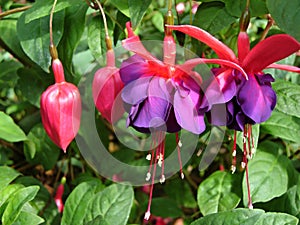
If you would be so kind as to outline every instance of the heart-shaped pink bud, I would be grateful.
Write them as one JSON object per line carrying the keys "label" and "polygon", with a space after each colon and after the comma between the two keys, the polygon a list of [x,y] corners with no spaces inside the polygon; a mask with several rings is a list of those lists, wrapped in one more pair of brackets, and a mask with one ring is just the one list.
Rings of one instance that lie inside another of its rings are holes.
{"label": "heart-shaped pink bud", "polygon": [[74,138],[79,130],[81,113],[81,100],[79,91],[77,87],[71,83],[65,82],[64,77],[63,67],[59,59],[55,59],[52,63],[52,67],[55,78],[55,84],[48,87],[42,94],[40,103],[41,109],[41,116],[43,125],[48,135],[54,143],[58,146],[65,152],[68,146]]}
{"label": "heart-shaped pink bud", "polygon": [[111,123],[113,119],[115,121],[121,117],[124,111],[122,104],[118,104],[118,108],[112,113],[113,108],[116,100],[124,85],[120,78],[119,70],[114,64],[114,54],[112,50],[108,50],[107,55],[107,66],[100,69],[96,71],[93,82],[92,87],[93,97],[96,107],[101,114],[101,116]]}

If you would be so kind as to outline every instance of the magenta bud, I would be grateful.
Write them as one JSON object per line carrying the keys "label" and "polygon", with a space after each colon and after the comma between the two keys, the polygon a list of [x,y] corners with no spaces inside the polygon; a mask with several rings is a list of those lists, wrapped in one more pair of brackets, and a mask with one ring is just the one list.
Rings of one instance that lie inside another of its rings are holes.
{"label": "magenta bud", "polygon": [[[93,98],[97,109],[101,114],[101,116],[111,123],[113,119],[112,115],[112,111],[114,106],[115,101],[117,97],[121,91],[124,85],[120,78],[119,69],[115,67],[108,66],[98,70],[95,74],[92,86]],[[121,104],[119,109],[115,111],[114,120],[119,119],[122,115],[124,111]]]}
{"label": "magenta bud", "polygon": [[62,198],[64,191],[64,184],[60,183],[62,184],[59,184],[58,188],[57,188],[55,196],[54,195],[54,200],[55,202],[59,212],[62,213],[64,208],[64,204],[63,203]]}
{"label": "magenta bud", "polygon": [[55,78],[56,83],[48,87],[43,93],[41,97],[40,105],[42,122],[45,130],[51,140],[65,152],[68,146],[74,138],[79,130],[81,113],[81,101],[80,94],[78,88],[74,85],[70,83],[64,81],[63,67],[60,61],[57,59],[53,61],[52,66]]}

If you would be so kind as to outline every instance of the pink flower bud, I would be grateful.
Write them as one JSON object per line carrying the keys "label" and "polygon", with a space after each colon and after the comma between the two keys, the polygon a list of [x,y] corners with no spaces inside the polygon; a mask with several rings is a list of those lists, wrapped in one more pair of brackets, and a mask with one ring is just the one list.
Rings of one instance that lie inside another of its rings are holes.
{"label": "pink flower bud", "polygon": [[113,107],[117,97],[122,89],[124,85],[120,78],[119,70],[114,64],[114,54],[112,49],[107,52],[107,66],[96,71],[93,82],[92,87],[93,97],[96,107],[101,114],[101,116],[111,123],[112,123],[112,120],[116,120],[120,118],[124,111],[121,103],[119,108],[114,112],[116,115],[112,116]]}
{"label": "pink flower bud", "polygon": [[197,10],[198,10],[199,4],[196,2],[194,2],[192,6],[192,13],[195,14],[196,14]]}
{"label": "pink flower bud", "polygon": [[181,2],[176,5],[176,10],[178,13],[179,14],[183,14],[185,10],[185,6],[183,2]]}
{"label": "pink flower bud", "polygon": [[58,189],[57,187],[56,193],[54,197],[55,202],[57,206],[59,212],[62,213],[64,208],[64,204],[63,203],[62,198],[64,191],[64,184],[60,183],[62,184],[59,184]]}
{"label": "pink flower bud", "polygon": [[65,153],[68,146],[74,138],[79,130],[81,113],[81,100],[79,91],[77,87],[71,83],[65,82],[64,78],[63,67],[59,59],[55,59],[52,63],[52,67],[54,74],[56,83],[48,87],[42,94],[40,103],[41,109],[41,114],[42,122],[47,134],[55,144],[61,148]]}

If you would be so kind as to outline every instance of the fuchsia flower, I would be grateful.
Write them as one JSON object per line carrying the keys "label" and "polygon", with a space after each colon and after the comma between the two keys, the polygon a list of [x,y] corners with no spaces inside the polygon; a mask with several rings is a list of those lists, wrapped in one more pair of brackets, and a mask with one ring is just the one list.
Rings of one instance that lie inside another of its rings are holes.
{"label": "fuchsia flower", "polygon": [[198,73],[192,70],[196,65],[203,63],[212,63],[223,64],[236,69],[246,76],[245,72],[235,63],[220,59],[200,59],[196,58],[187,61],[181,65],[175,64],[176,56],[176,46],[171,32],[167,30],[164,40],[163,47],[163,61],[159,60],[146,50],[140,41],[139,37],[134,34],[128,22],[127,27],[129,37],[122,43],[124,48],[136,54],[123,62],[120,69],[120,76],[125,85],[122,94],[122,98],[125,104],[125,108],[129,114],[127,122],[127,125],[132,127],[141,132],[148,133],[153,130],[153,151],[146,157],[151,161],[149,171],[146,178],[148,182],[151,178],[152,165],[154,164],[153,169],[152,183],[150,191],[150,197],[147,211],[145,215],[145,219],[149,220],[153,186],[155,181],[156,165],[161,166],[161,172],[160,181],[162,184],[165,180],[164,170],[165,132],[176,133],[176,138],[181,175],[182,179],[184,177],[181,167],[180,153],[181,141],[179,140],[178,133],[182,128],[195,134],[199,134],[205,130],[204,115],[205,111],[199,109],[202,103],[203,96],[201,89],[202,78]]}
{"label": "fuchsia flower", "polygon": [[[300,73],[300,68],[292,66],[275,64],[275,62],[280,60],[296,52],[300,49],[300,43],[290,36],[285,34],[274,35],[258,43],[254,48],[250,50],[250,44],[248,36],[246,32],[250,18],[247,9],[241,18],[240,24],[241,30],[238,36],[238,57],[235,56],[232,50],[205,31],[197,27],[188,25],[178,26],[167,26],[171,29],[180,31],[193,37],[206,44],[214,50],[220,59],[228,60],[228,61],[239,64],[247,74],[247,77],[243,76],[240,72],[223,64],[220,68],[211,69],[216,78],[206,87],[205,96],[210,101],[204,101],[202,107],[205,106],[209,108],[218,107],[222,104],[226,104],[227,114],[227,120],[218,119],[218,115],[214,115],[214,120],[210,121],[215,125],[225,125],[232,129],[239,130],[244,132],[243,137],[243,156],[242,167],[246,168],[246,177],[248,193],[248,207],[253,208],[250,192],[250,188],[248,176],[248,158],[252,157],[254,147],[252,133],[252,125],[266,121],[270,116],[276,104],[276,94],[270,84],[275,80],[270,74],[266,74],[262,71],[267,68],[275,68]],[[235,172],[236,152],[236,131],[234,135],[233,160],[232,171]]]}
{"label": "fuchsia flower", "polygon": [[94,102],[98,110],[105,119],[111,123],[112,123],[112,119],[116,120],[122,116],[123,112],[122,110],[113,113],[118,113],[112,118],[112,111],[115,100],[118,95],[124,86],[120,78],[119,69],[115,65],[115,58],[113,49],[108,49],[106,56],[107,62],[107,66],[98,70],[95,74],[92,86],[93,96]]}
{"label": "fuchsia flower", "polygon": [[53,142],[58,146],[65,152],[68,146],[74,138],[79,130],[81,113],[81,101],[80,94],[77,87],[74,85],[65,81],[63,67],[62,62],[58,59],[54,59],[52,62],[52,67],[55,79],[55,84],[48,87],[43,93],[41,97],[40,105],[41,115],[42,122],[46,132]]}
{"label": "fuchsia flower", "polygon": [[[203,104],[209,104],[209,108],[217,104],[227,103],[227,119],[226,124],[219,124],[218,120],[214,121],[217,125],[226,125],[237,130],[244,130],[244,125],[265,122],[269,117],[276,104],[276,95],[270,84],[274,81],[272,76],[261,71],[266,68],[277,68],[299,73],[300,69],[296,67],[284,65],[277,65],[275,62],[288,56],[300,49],[300,44],[293,38],[285,34],[274,35],[258,43],[254,48],[250,50],[250,45],[248,37],[245,31],[240,32],[238,39],[238,59],[234,54],[232,50],[205,31],[197,27],[186,25],[180,26],[169,26],[169,28],[183,32],[203,42],[212,48],[216,52],[220,59],[224,59],[240,65],[246,71],[248,79],[235,69],[223,65],[221,68],[217,68],[212,70],[216,77],[207,88],[205,95],[209,101]],[[216,87],[220,89],[222,94],[216,97],[215,94]]]}
{"label": "fuchsia flower", "polygon": [[55,202],[59,212],[62,213],[64,208],[64,204],[62,198],[64,191],[64,184],[59,184],[58,189],[57,187],[56,193],[54,197]]}

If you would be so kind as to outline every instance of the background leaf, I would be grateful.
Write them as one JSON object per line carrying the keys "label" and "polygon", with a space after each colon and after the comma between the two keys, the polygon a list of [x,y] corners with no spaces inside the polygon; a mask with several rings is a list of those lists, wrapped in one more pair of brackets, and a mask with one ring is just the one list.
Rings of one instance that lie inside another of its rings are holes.
{"label": "background leaf", "polygon": [[[35,2],[30,9],[26,11],[25,19],[25,23],[28,23],[34,20],[47,16],[49,16],[53,5],[53,1],[37,0]],[[57,2],[54,12],[57,12],[62,10],[72,5],[72,0],[61,0]]]}
{"label": "background leaf", "polygon": [[46,90],[48,86],[54,83],[53,78],[53,77],[47,74],[43,71],[38,71],[31,68],[32,69],[26,68],[21,68],[17,71],[19,78],[17,85],[17,88],[21,91],[23,96],[32,104],[39,108],[40,106],[40,97],[45,90]]}
{"label": "background leaf", "polygon": [[[96,60],[101,64],[99,65],[104,65],[104,61],[106,61],[106,53],[105,32],[104,25],[101,15],[100,17],[99,15],[92,18],[88,26],[88,46]],[[111,19],[110,20],[108,16],[107,20],[108,24],[108,28],[110,37],[112,37],[113,34],[112,29],[113,25]]]}
{"label": "background leaf", "polygon": [[87,212],[88,214],[88,206],[90,203],[94,198],[95,192],[101,187],[101,183],[98,181],[94,180],[86,182],[83,182],[80,184],[74,189],[66,200],[63,214],[61,224],[64,225],[74,224],[79,225],[84,224],[84,220],[86,215]]}
{"label": "background leaf", "polygon": [[294,29],[299,26],[298,25],[300,20],[300,14],[298,10],[294,10],[300,8],[300,1],[296,0],[291,0],[287,1],[283,0],[266,0],[267,7],[271,15],[274,19],[277,25],[284,31],[289,34],[293,36],[299,41],[300,41],[300,33],[299,29]]}
{"label": "background leaf", "polygon": [[92,219],[93,220],[99,216],[99,215],[103,217],[108,224],[121,225],[125,225],[129,217],[133,201],[134,194],[131,186],[119,184],[113,184],[111,185],[95,195],[92,202],[90,204],[89,210],[88,210],[86,219],[89,223]]}
{"label": "background leaf", "polygon": [[233,23],[236,19],[228,13],[224,3],[217,1],[215,2],[203,3],[199,6],[196,14],[193,21],[193,25],[200,27],[214,35],[215,34],[219,31]]}
{"label": "background leaf", "polygon": [[[288,175],[289,159],[279,153],[279,149],[274,147],[274,145],[267,144],[263,146],[259,146],[256,154],[252,160],[250,160],[248,165],[249,175],[250,191],[253,203],[260,202],[265,202],[270,200],[283,194],[287,191],[289,182]],[[248,203],[246,181],[245,175],[243,181],[243,198],[245,207]]]}
{"label": "background leaf", "polygon": [[39,189],[39,187],[37,186],[29,186],[31,187],[26,187],[21,189],[16,192],[8,204],[3,214],[2,218],[3,224],[8,225],[12,225],[19,215],[22,209],[25,204],[33,199],[37,193]]}
{"label": "background leaf", "polygon": [[286,81],[281,80],[273,83],[272,86],[275,91],[277,95],[277,102],[276,109],[286,114],[300,118],[300,86],[296,84]]}
{"label": "background leaf", "polygon": [[129,8],[131,22],[132,24],[132,28],[135,29],[137,28],[142,19],[146,12],[152,1],[153,0],[142,0],[144,1],[136,0],[128,0],[128,4]]}
{"label": "background leaf", "polygon": [[241,199],[238,195],[232,192],[233,187],[234,189],[233,175],[226,172],[221,171],[217,171],[204,180],[199,186],[198,191],[198,204],[201,212],[204,216],[208,214],[226,211],[233,209],[238,205]]}
{"label": "background leaf", "polygon": [[261,128],[264,133],[267,133],[277,137],[279,137],[283,139],[292,141],[298,143],[300,143],[300,138],[299,140],[300,134],[300,119],[296,117],[288,115],[284,113],[275,110],[274,112],[273,110],[271,117],[265,122],[261,124]]}
{"label": "background leaf", "polygon": [[235,210],[224,212],[209,215],[195,221],[190,225],[283,225],[281,224],[297,225],[298,219],[290,215],[281,213],[266,213],[262,210],[257,209],[253,210],[249,209],[235,209]]}
{"label": "background leaf", "polygon": [[0,111],[0,139],[3,139],[10,142],[14,142],[23,141],[27,139],[26,135],[25,134],[20,127],[16,124],[15,123],[11,117]]}
{"label": "background leaf", "polygon": [[[42,17],[27,23],[25,22],[25,18],[28,12],[24,12],[18,21],[17,26],[17,30],[21,45],[24,51],[30,58],[32,60],[42,68],[45,72],[49,72],[49,67],[51,63],[51,59],[49,49],[50,38],[49,35],[49,17],[47,16]],[[64,15],[65,17],[64,9],[54,14],[53,23],[53,36],[54,44],[57,45],[62,37],[64,25]]]}
{"label": "background leaf", "polygon": [[[61,41],[59,42],[58,49],[59,56],[65,67],[65,69],[71,73],[72,69],[72,62],[73,54],[79,42],[84,30],[85,26],[85,21],[86,13],[88,6],[85,1],[77,0],[72,0],[72,7],[65,8],[65,13],[63,25],[63,35]],[[55,14],[54,17],[55,19]]]}
{"label": "background leaf", "polygon": [[11,182],[20,175],[20,173],[13,169],[9,167],[5,166],[0,166],[0,191],[6,187],[7,187],[10,182]]}

